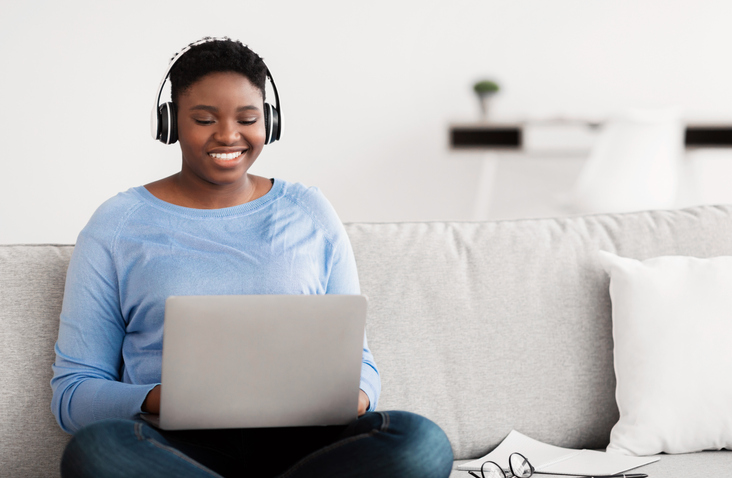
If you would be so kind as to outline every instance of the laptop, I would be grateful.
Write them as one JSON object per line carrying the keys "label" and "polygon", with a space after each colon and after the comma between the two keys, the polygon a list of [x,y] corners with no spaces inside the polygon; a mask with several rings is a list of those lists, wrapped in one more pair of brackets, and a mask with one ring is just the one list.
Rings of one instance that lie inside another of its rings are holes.
{"label": "laptop", "polygon": [[367,301],[363,295],[224,295],[218,296],[173,296],[166,300],[163,342],[160,415],[142,414],[143,419],[164,430],[342,425],[356,419],[357,413]]}

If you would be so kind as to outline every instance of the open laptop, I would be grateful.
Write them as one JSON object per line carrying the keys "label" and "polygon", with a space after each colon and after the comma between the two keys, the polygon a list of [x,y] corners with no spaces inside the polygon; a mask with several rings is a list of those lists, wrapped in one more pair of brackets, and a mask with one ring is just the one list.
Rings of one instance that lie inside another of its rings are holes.
{"label": "open laptop", "polygon": [[160,428],[168,430],[188,429],[275,427],[333,425],[346,424],[357,417],[358,401],[367,300],[363,295],[243,295],[239,296],[185,296],[169,297],[166,302],[163,343],[160,415],[141,414],[142,418]]}

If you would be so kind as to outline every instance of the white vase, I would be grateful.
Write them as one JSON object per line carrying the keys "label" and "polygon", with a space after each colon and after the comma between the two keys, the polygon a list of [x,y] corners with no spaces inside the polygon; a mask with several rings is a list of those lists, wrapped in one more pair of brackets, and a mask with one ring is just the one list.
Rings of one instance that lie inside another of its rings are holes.
{"label": "white vase", "polygon": [[490,101],[494,94],[494,93],[487,92],[485,93],[478,93],[481,115],[481,122],[488,122],[489,116],[489,105]]}

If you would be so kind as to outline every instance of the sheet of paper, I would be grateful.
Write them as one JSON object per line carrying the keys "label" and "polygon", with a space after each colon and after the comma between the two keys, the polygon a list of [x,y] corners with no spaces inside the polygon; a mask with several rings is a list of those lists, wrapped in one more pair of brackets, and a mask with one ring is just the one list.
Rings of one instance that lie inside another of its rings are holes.
{"label": "sheet of paper", "polygon": [[658,461],[658,457],[634,457],[589,450],[576,450],[549,445],[512,430],[509,434],[493,451],[481,458],[459,466],[458,470],[471,471],[477,471],[485,461],[493,461],[503,468],[508,469],[508,457],[515,452],[522,453],[538,471],[561,473],[573,473],[585,475],[614,474],[629,470],[650,463]]}
{"label": "sheet of paper", "polygon": [[[565,460],[545,465],[540,468],[536,467],[538,471],[546,472],[565,473],[571,473],[581,475],[608,475],[620,473],[654,462],[660,459],[657,457],[636,457],[590,450],[582,450]],[[533,460],[527,456],[530,462]]]}
{"label": "sheet of paper", "polygon": [[509,434],[493,451],[481,458],[459,466],[458,469],[463,470],[479,470],[484,461],[493,461],[503,468],[508,470],[508,459],[511,454],[518,451],[528,457],[525,453],[530,453],[535,457],[530,460],[535,467],[534,460],[537,463],[548,463],[553,462],[577,450],[573,450],[554,446],[540,442],[524,435],[514,430],[512,430]]}

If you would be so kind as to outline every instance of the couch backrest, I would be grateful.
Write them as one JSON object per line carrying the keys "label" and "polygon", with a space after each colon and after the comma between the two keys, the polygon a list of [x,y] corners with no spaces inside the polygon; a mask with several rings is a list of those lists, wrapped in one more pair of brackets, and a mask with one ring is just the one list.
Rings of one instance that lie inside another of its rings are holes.
{"label": "couch backrest", "polygon": [[381,409],[405,409],[423,414],[437,422],[448,433],[457,459],[477,457],[496,445],[513,429],[555,445],[577,448],[602,448],[608,444],[611,428],[617,420],[609,282],[596,257],[600,248],[627,257],[642,259],[663,255],[690,255],[700,257],[732,255],[732,207],[705,207],[676,210],[552,219],[470,223],[347,224],[357,261],[362,290],[370,299],[367,335],[382,376]]}
{"label": "couch backrest", "polygon": [[[411,410],[433,419],[447,431],[457,458],[476,457],[498,443],[512,428],[555,445],[583,448],[605,447],[618,414],[615,402],[608,282],[595,257],[599,248],[640,259],[661,255],[680,254],[707,257],[732,254],[732,207],[712,206],[680,210],[569,218],[475,223],[407,223],[346,225],[356,255],[363,292],[371,299],[366,331],[382,375],[383,390],[379,408]],[[69,437],[58,428],[50,411],[50,380],[65,274],[73,246],[10,246],[0,246],[0,470],[9,476],[56,476],[61,452]]]}
{"label": "couch backrest", "polygon": [[0,246],[0,476],[47,477],[58,476],[60,456],[69,436],[60,429],[51,412],[50,405],[51,397],[50,380],[52,376],[51,365],[55,359],[54,346],[56,340],[67,266],[73,246],[26,245],[22,246]]}

